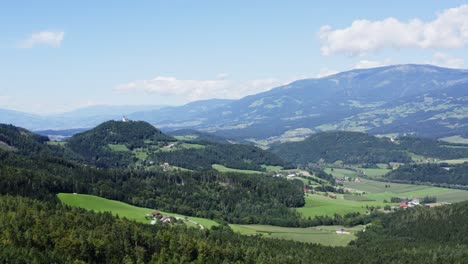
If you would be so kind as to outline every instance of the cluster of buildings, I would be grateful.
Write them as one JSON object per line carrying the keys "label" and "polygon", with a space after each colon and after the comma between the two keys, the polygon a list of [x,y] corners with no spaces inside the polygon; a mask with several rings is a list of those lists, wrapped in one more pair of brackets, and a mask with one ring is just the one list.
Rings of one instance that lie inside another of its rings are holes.
{"label": "cluster of buildings", "polygon": [[161,223],[165,224],[173,222],[171,217],[162,215],[160,212],[156,211],[155,211],[150,214],[148,214],[146,215],[146,219],[151,219],[151,224],[154,225],[159,221]]}
{"label": "cluster of buildings", "polygon": [[420,203],[419,199],[413,199],[409,200],[404,200],[400,202],[399,207],[399,208],[403,208],[403,209],[405,208],[412,207],[420,205]]}

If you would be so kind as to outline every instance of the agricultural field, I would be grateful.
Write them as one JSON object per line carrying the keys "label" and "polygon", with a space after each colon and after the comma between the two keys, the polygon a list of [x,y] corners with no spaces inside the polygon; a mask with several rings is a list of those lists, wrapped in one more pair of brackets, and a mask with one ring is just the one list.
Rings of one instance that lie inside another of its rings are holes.
{"label": "agricultural field", "polygon": [[180,136],[173,136],[175,139],[183,141],[189,141],[197,139],[199,137],[196,135],[184,135]]}
{"label": "agricultural field", "polygon": [[444,202],[453,203],[468,200],[468,191],[453,189],[436,187],[421,185],[405,184],[382,182],[365,179],[361,179],[360,182],[346,182],[344,187],[354,189],[357,193],[358,191],[365,192],[361,195],[357,194],[337,194],[336,199],[330,198],[322,194],[307,194],[305,198],[306,203],[304,207],[295,209],[305,217],[326,216],[333,216],[335,213],[340,214],[344,214],[352,212],[357,212],[364,213],[368,211],[366,207],[369,206],[377,207],[378,206],[383,207],[386,205],[396,205],[389,202],[392,197],[407,198],[422,198],[426,196],[432,196],[436,197],[438,202]]}
{"label": "agricultural field", "polygon": [[[155,211],[157,211],[164,215],[169,216],[178,217],[184,219],[184,215],[170,213],[154,209],[138,207],[121,202],[107,199],[91,195],[81,194],[59,193],[57,196],[62,202],[68,205],[98,212],[110,212],[115,215],[139,222],[149,224],[149,220],[145,219],[145,215]],[[188,216],[187,220],[188,224],[194,226],[193,222],[200,224],[206,228],[210,228],[219,224],[212,220],[208,219]]]}
{"label": "agricultural field", "polygon": [[445,141],[451,143],[455,143],[468,144],[468,139],[466,138],[460,137],[462,136],[456,135],[458,136],[453,136],[442,138],[439,140]]}
{"label": "agricultural field", "polygon": [[357,168],[362,171],[367,177],[372,178],[377,178],[382,176],[391,171],[390,169],[382,168]]}
{"label": "agricultural field", "polygon": [[468,158],[462,158],[460,159],[445,160],[441,160],[437,162],[440,163],[456,164],[461,164],[467,162],[468,162]]}
{"label": "agricultural field", "polygon": [[356,177],[357,175],[358,174],[354,171],[348,169],[332,168],[326,168],[324,171],[329,174],[334,175],[332,176],[340,178],[349,177]]}
{"label": "agricultural field", "polygon": [[283,168],[282,166],[263,165],[260,166],[265,169],[267,170],[265,171],[272,172],[278,172],[284,169]]}
{"label": "agricultural field", "polygon": [[304,207],[296,208],[297,211],[301,213],[305,217],[326,216],[334,216],[334,214],[338,214],[342,215],[353,212],[357,212],[364,213],[367,211],[366,206],[378,206],[383,204],[375,201],[369,201],[363,202],[351,200],[345,200],[343,195],[337,195],[337,199],[333,199],[323,195],[317,194],[307,194],[305,198],[306,203]]}
{"label": "agricultural field", "polygon": [[436,187],[421,185],[406,184],[383,182],[376,181],[365,179],[361,179],[361,182],[346,182],[345,187],[367,192],[363,196],[373,199],[379,202],[383,202],[385,200],[389,201],[391,197],[410,198],[410,197],[419,198],[427,196],[435,196],[438,202],[458,202],[468,200],[468,191],[453,189]]}
{"label": "agricultural field", "polygon": [[346,246],[350,242],[356,238],[355,234],[364,229],[364,226],[358,226],[350,228],[344,228],[344,229],[352,234],[337,234],[335,231],[344,227],[340,226],[321,226],[306,228],[294,228],[265,225],[232,225],[230,225],[233,231],[246,235],[259,235],[266,238],[281,239],[291,240],[303,242],[316,243],[331,246]]}
{"label": "agricultural field", "polygon": [[184,149],[201,149],[205,148],[205,146],[200,144],[182,143],[173,143],[169,145],[158,149],[157,151],[160,152],[167,152],[176,151]]}
{"label": "agricultural field", "polygon": [[50,145],[58,146],[62,146],[66,145],[67,142],[65,141],[48,141],[47,144]]}
{"label": "agricultural field", "polygon": [[229,168],[219,164],[214,164],[213,163],[212,168],[220,172],[235,172],[239,173],[254,174],[260,174],[264,173],[264,172],[252,170],[244,170]]}
{"label": "agricultural field", "polygon": [[113,151],[119,152],[124,151],[130,151],[126,145],[122,144],[108,144],[108,147]]}
{"label": "agricultural field", "polygon": [[[340,235],[336,234],[336,230],[344,227],[339,226],[323,226],[307,228],[292,228],[263,225],[243,225],[231,224],[230,226],[234,232],[238,232],[244,235],[260,235],[266,238],[295,240],[294,241],[317,243],[333,246],[345,246],[351,241],[355,239],[355,234],[363,229],[365,226],[358,226],[344,229],[352,234],[346,235]],[[107,199],[91,195],[79,194],[61,193],[57,196],[62,202],[68,205],[98,212],[111,212],[112,214],[142,223],[149,224],[149,220],[145,219],[145,215],[156,210],[156,209],[145,208],[133,206],[122,202]],[[187,217],[187,221],[184,221],[187,225],[195,227],[199,224],[208,229],[219,224],[213,220],[195,217]],[[184,215],[170,213],[158,210],[164,215],[185,219]]]}

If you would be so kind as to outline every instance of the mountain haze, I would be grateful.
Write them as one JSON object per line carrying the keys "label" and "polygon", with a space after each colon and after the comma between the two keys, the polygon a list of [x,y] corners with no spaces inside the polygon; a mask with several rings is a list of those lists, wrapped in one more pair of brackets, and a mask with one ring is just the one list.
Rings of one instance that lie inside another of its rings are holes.
{"label": "mountain haze", "polygon": [[468,138],[468,70],[449,69],[428,65],[418,65],[410,64],[353,70],[321,78],[299,80],[272,90],[236,100],[216,99],[193,102],[182,106],[168,107],[128,107],[120,111],[116,107],[104,108],[93,108],[52,116],[39,116],[15,112],[0,111],[0,122],[13,123],[30,129],[73,128],[92,127],[106,120],[119,118],[124,114],[134,120],[144,120],[165,131],[184,129],[194,129],[215,134],[230,139],[247,139],[260,144],[304,139],[313,133],[337,130],[368,132],[374,134],[384,134],[395,133],[436,138],[459,135]]}

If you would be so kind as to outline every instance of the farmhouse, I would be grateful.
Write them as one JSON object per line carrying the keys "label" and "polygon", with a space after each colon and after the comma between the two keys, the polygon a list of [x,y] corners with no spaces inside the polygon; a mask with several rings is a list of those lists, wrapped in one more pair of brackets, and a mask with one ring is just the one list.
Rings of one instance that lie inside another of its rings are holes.
{"label": "farmhouse", "polygon": [[163,217],[159,220],[163,223],[170,223],[171,222],[171,218],[166,216]]}
{"label": "farmhouse", "polygon": [[348,235],[351,233],[347,231],[346,231],[342,228],[337,230],[336,229],[336,234],[344,234]]}
{"label": "farmhouse", "polygon": [[159,212],[157,211],[153,211],[155,212],[152,212],[152,216],[154,217],[161,216],[163,215]]}

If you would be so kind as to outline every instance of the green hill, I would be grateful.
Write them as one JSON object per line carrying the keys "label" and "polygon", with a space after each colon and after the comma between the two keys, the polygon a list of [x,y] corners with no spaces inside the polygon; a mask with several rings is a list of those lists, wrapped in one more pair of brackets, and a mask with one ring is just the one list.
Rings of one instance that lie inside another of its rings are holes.
{"label": "green hill", "polygon": [[175,139],[170,136],[166,135],[148,123],[140,121],[130,121],[126,122],[118,121],[108,121],[92,129],[75,135],[68,140],[67,147],[79,155],[85,160],[99,166],[107,167],[118,166],[127,166],[131,163],[137,161],[132,153],[118,150],[124,150],[133,149],[145,146],[150,143],[159,144],[162,142],[174,141]]}
{"label": "green hill", "polygon": [[385,178],[394,181],[410,182],[431,183],[443,185],[445,184],[450,185],[468,185],[468,162],[462,163],[464,164],[450,165],[446,163],[434,164],[417,164],[401,166],[397,169],[392,171],[385,175]]}
{"label": "green hill", "polygon": [[270,150],[275,153],[286,161],[293,162],[297,164],[306,164],[312,162],[318,162],[321,160],[327,163],[332,163],[338,161],[342,161],[348,164],[370,164],[396,162],[404,163],[408,163],[412,161],[411,154],[416,154],[425,157],[444,159],[454,159],[468,157],[468,147],[461,145],[451,144],[435,140],[409,137],[404,137],[393,139],[376,137],[365,133],[340,131],[338,132],[328,132],[316,134],[300,142],[289,142],[273,146]]}
{"label": "green hill", "polygon": [[409,155],[399,149],[388,138],[378,138],[364,133],[354,132],[327,132],[317,134],[299,142],[291,142],[285,143],[272,147],[271,151],[275,153],[285,160],[299,164],[306,164],[310,162],[318,162],[322,159],[324,162],[331,163],[340,160],[348,164],[373,163],[404,162],[410,162],[411,160]]}
{"label": "green hill", "polygon": [[8,151],[18,151],[25,154],[37,153],[48,149],[45,143],[50,140],[47,137],[38,135],[31,132],[25,129],[13,126],[13,125],[0,124],[0,149]]}
{"label": "green hill", "polygon": [[91,164],[101,167],[156,167],[165,163],[178,167],[194,170],[211,169],[213,164],[219,164],[236,169],[254,170],[265,171],[262,165],[287,166],[282,160],[272,153],[250,145],[235,144],[211,142],[207,140],[197,140],[177,139],[163,133],[148,123],[140,121],[121,122],[117,121],[108,121],[91,130],[75,135],[69,139],[65,147],[77,153],[79,157]]}

